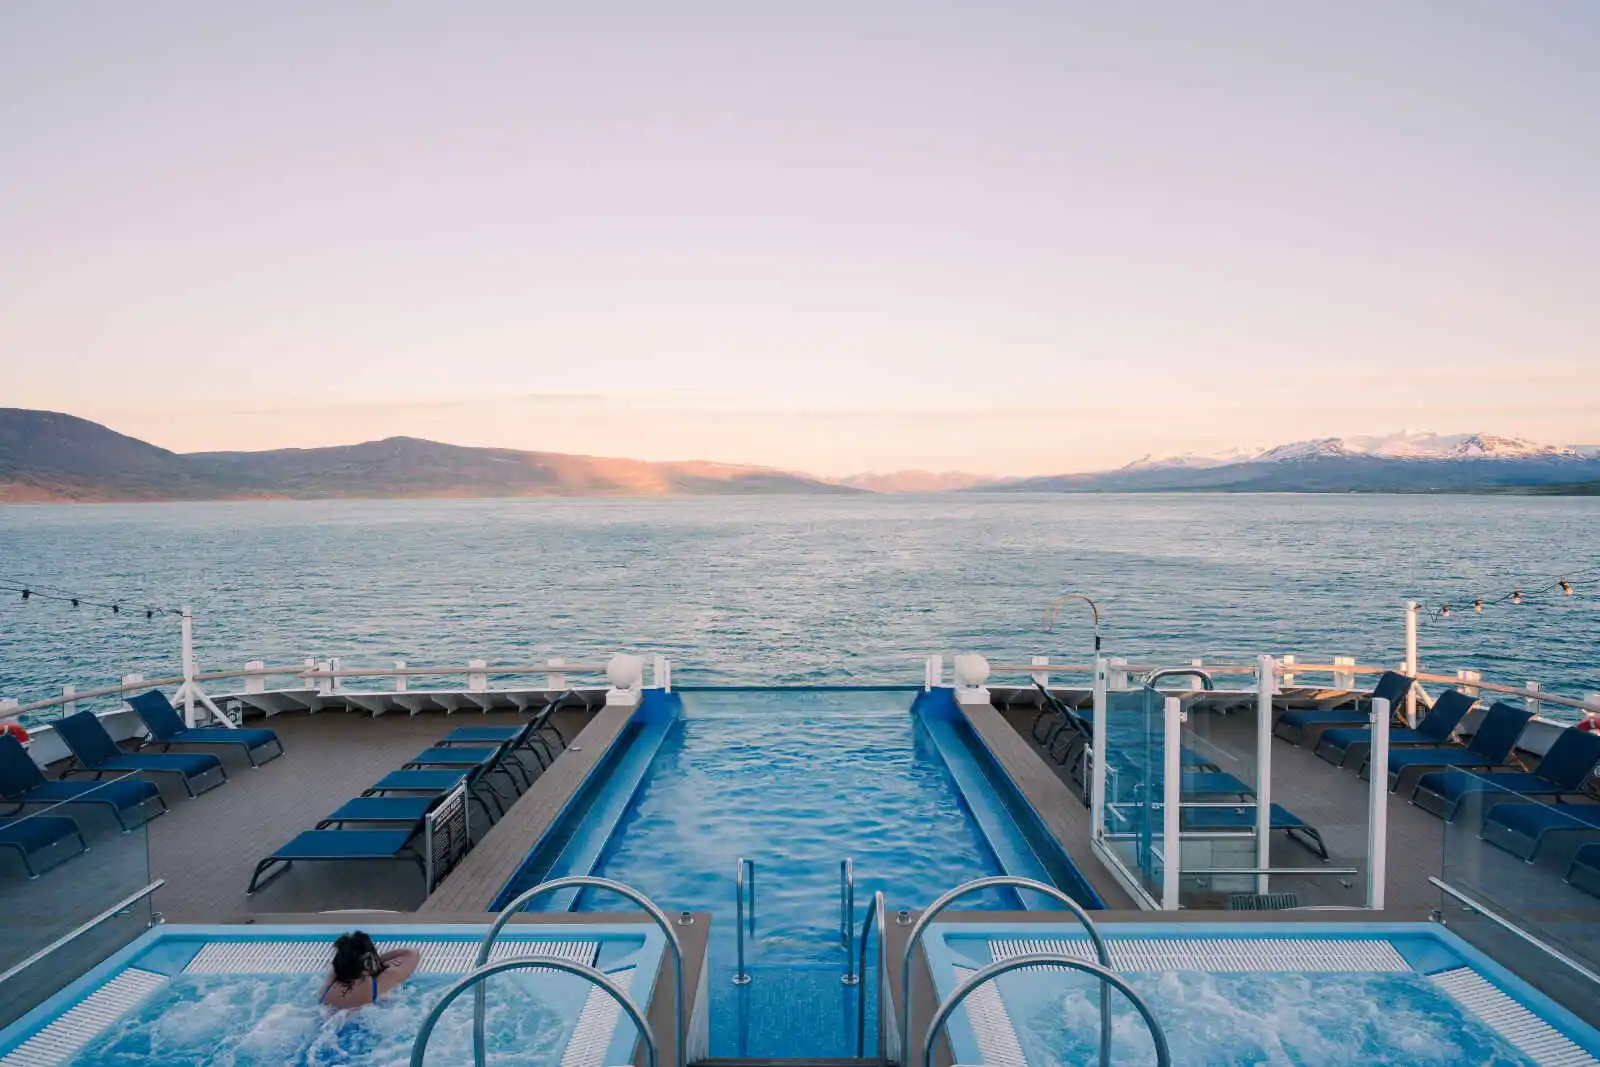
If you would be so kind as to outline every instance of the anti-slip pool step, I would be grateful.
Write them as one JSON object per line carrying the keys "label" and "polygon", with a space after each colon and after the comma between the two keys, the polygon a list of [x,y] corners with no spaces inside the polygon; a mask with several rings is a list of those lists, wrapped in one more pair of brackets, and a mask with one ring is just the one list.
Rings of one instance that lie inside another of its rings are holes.
{"label": "anti-slip pool step", "polygon": [[[1147,972],[1181,970],[1217,972],[1411,972],[1411,966],[1387,939],[1250,938],[1106,938],[1113,970],[1120,972]],[[990,942],[993,959],[1000,960],[1035,952],[1059,953],[1090,962],[1095,958],[1087,938],[1068,939],[995,939]]]}
{"label": "anti-slip pool step", "polygon": [[[981,1056],[981,1063],[988,1067],[1025,1067],[1026,1061],[1013,1022],[994,982],[989,982],[972,991],[963,1004],[969,1022],[972,1027]],[[957,982],[964,982],[977,972],[973,969],[956,967]],[[920,1044],[915,1047],[920,1054]]]}
{"label": "anti-slip pool step", "polygon": [[[328,970],[332,954],[332,939],[287,940],[209,941],[185,968],[185,973],[316,973]],[[379,939],[381,952],[410,947],[422,953],[418,973],[464,974],[472,969],[479,946],[476,941],[436,941]],[[497,941],[491,952],[491,962],[526,955],[547,955],[592,965],[599,947],[595,941],[543,941],[507,938]]]}
{"label": "anti-slip pool step", "polygon": [[[590,988],[576,1026],[563,1055],[560,1067],[605,1067],[607,1049],[622,1012],[621,1006],[609,993],[595,986]],[[636,968],[627,968],[608,975],[625,993],[629,993]]]}
{"label": "anti-slip pool step", "polygon": [[165,975],[134,968],[126,968],[64,1013],[0,1060],[0,1067],[51,1067],[69,1061],[75,1054],[168,981]]}
{"label": "anti-slip pool step", "polygon": [[1469,966],[1428,976],[1432,981],[1540,1067],[1596,1067],[1600,1062],[1534,1013],[1513,999]]}

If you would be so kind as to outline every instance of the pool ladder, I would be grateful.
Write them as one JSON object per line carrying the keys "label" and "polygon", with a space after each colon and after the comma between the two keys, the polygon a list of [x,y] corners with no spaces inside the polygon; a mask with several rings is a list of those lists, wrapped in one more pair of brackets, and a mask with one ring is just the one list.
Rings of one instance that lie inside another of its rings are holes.
{"label": "pool ladder", "polygon": [[755,911],[755,861],[741,856],[737,861],[735,882],[736,904],[737,962],[732,982],[736,985],[747,985],[752,979],[746,967],[745,944],[747,929],[750,937],[754,937]]}

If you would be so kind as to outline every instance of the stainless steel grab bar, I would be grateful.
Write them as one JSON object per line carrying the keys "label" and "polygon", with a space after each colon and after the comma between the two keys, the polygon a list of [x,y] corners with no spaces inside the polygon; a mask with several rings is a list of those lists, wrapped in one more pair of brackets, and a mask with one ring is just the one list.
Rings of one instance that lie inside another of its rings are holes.
{"label": "stainless steel grab bar", "polygon": [[1143,681],[1144,686],[1153,688],[1156,681],[1167,677],[1190,676],[1198,678],[1204,691],[1215,691],[1215,684],[1212,676],[1208,671],[1195,667],[1173,667],[1153,670],[1146,675]]}
{"label": "stainless steel grab bar", "polygon": [[1053,966],[1085,972],[1098,978],[1102,995],[1107,985],[1113,986],[1130,1000],[1143,1018],[1154,1042],[1158,1067],[1171,1067],[1171,1054],[1165,1035],[1147,1003],[1127,982],[1106,967],[1057,953],[1040,952],[1026,954],[988,964],[965,979],[937,1009],[924,1038],[919,1067],[930,1067],[934,1041],[950,1015],[976,989],[1003,974],[1024,968]]}
{"label": "stainless steel grab bar", "polygon": [[[857,973],[864,978],[869,938],[875,927],[878,931],[880,945],[876,980],[877,1008],[877,1036],[878,1050],[877,1061],[880,1065],[886,1062],[886,1043],[885,1008],[888,995],[886,979],[887,973],[887,946],[885,940],[885,897],[880,890],[873,895],[873,905],[863,922],[863,928],[859,946]],[[857,1039],[857,1058],[864,1058],[864,1036],[866,1013],[867,987],[862,984],[858,1004]]]}
{"label": "stainless steel grab bar", "polygon": [[855,883],[852,857],[847,857],[840,862],[841,892],[840,939],[845,950],[846,968],[845,974],[841,977],[842,984],[855,985],[860,980],[854,969],[855,946],[854,941],[854,895]]}
{"label": "stainless steel grab bar", "polygon": [[751,936],[753,936],[755,913],[755,865],[753,861],[740,856],[737,863],[735,889],[736,893],[737,967],[732,980],[735,985],[746,985],[752,980],[746,969],[745,958],[746,916],[746,870],[748,872],[749,914],[748,922]]}

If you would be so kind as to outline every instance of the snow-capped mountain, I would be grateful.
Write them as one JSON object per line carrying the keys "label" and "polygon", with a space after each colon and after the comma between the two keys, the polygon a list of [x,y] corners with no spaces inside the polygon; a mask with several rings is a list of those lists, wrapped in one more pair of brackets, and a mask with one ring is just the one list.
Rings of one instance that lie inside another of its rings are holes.
{"label": "snow-capped mountain", "polygon": [[1388,435],[1315,438],[1266,448],[1143,458],[1122,468],[1106,472],[1024,479],[987,487],[999,490],[1034,491],[1161,491],[1190,490],[1297,492],[1438,492],[1515,491],[1516,487],[1548,487],[1542,491],[1580,491],[1585,484],[1600,482],[1600,449],[1543,444],[1513,437],[1480,433],[1450,434],[1406,431]]}

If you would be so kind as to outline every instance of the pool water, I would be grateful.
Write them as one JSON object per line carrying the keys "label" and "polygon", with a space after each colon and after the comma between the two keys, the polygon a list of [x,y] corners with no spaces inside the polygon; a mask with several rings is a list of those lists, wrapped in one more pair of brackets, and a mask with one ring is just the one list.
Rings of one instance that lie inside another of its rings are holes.
{"label": "pool water", "polygon": [[[1297,1067],[1398,1064],[1414,1067],[1521,1067],[1532,1062],[1425,977],[1415,973],[1214,973],[1179,971],[1126,975],[1164,1026],[1174,1063],[1189,1065],[1293,1065]],[[1099,1027],[1098,994],[1087,978],[1025,971],[1001,976],[998,982],[1028,1063],[1034,1067],[1096,1062]],[[1119,1065],[1155,1064],[1153,1045],[1142,1020],[1125,998],[1113,996],[1114,1061]]]}
{"label": "pool water", "polygon": [[[208,974],[176,976],[68,1061],[74,1067],[242,1067],[401,1067],[408,1063],[413,1041],[427,1012],[458,975],[415,975],[375,1003],[358,1011],[332,1011],[319,1003],[324,977],[304,974]],[[585,988],[569,975],[507,975],[498,978],[487,1001],[486,1034],[494,1063],[527,1067],[554,1067],[561,1062],[571,1025],[584,1004]],[[446,1010],[429,1041],[429,1063],[471,1063],[472,997],[467,994]],[[537,981],[538,995],[529,989]]]}
{"label": "pool water", "polygon": [[[874,891],[883,890],[890,907],[920,907],[957,883],[1000,872],[1000,863],[964,806],[939,754],[909,710],[912,694],[901,691],[799,692],[685,692],[682,720],[673,726],[596,872],[636,887],[668,910],[709,908],[713,915],[710,974],[712,1055],[854,1055],[857,991],[871,987],[842,985],[846,953],[840,942],[840,860],[853,856],[856,885],[853,925],[858,932]],[[754,931],[745,948],[752,983],[736,987],[735,869],[740,856],[756,861]],[[971,898],[968,907],[1018,907],[1010,893]],[[596,895],[579,902],[583,908],[626,909],[627,904]]]}

